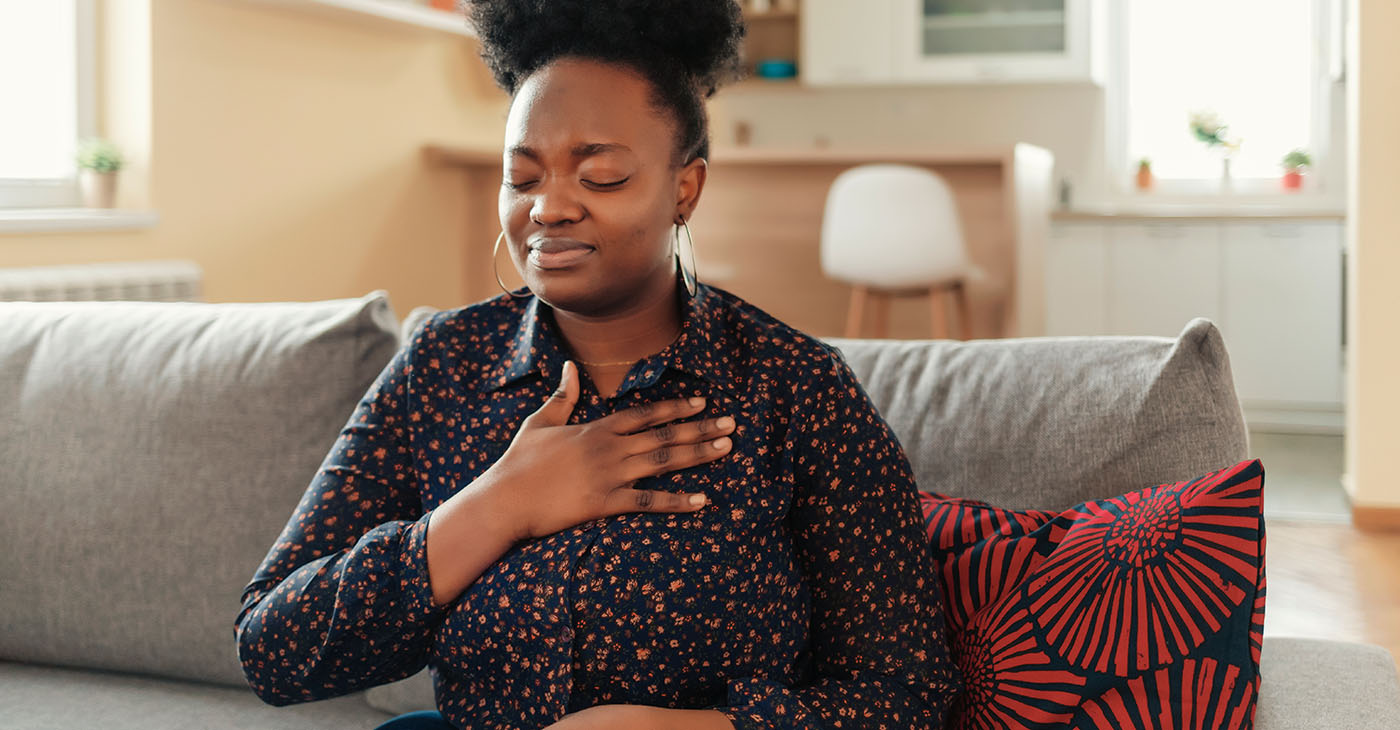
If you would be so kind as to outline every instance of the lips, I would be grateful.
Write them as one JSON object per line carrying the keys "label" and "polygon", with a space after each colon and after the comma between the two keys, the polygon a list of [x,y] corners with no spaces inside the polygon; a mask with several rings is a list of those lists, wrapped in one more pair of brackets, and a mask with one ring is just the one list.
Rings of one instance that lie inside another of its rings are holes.
{"label": "lips", "polygon": [[529,263],[539,269],[550,270],[568,268],[587,258],[595,250],[592,246],[573,239],[551,238],[532,243],[527,259]]}

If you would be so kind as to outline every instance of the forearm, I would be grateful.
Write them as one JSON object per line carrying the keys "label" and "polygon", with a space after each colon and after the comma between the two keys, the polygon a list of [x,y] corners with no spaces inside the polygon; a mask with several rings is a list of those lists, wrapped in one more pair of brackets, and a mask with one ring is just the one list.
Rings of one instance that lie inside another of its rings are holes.
{"label": "forearm", "polygon": [[434,604],[441,608],[454,600],[511,547],[515,540],[515,534],[505,510],[501,509],[493,493],[493,478],[488,471],[432,511],[427,530],[427,562]]}

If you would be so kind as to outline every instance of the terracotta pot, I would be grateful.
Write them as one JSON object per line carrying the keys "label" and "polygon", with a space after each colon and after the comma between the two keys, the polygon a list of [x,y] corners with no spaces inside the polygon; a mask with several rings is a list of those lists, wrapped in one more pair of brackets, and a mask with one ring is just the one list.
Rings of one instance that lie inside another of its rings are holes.
{"label": "terracotta pot", "polygon": [[83,206],[90,208],[115,208],[118,177],[119,172],[100,172],[89,169],[83,169],[80,174],[79,180]]}
{"label": "terracotta pot", "polygon": [[1303,174],[1300,170],[1295,169],[1285,171],[1282,177],[1282,185],[1285,190],[1301,190],[1303,182]]}
{"label": "terracotta pot", "polygon": [[1136,176],[1136,185],[1139,190],[1148,190],[1152,188],[1154,180],[1150,166],[1139,166]]}

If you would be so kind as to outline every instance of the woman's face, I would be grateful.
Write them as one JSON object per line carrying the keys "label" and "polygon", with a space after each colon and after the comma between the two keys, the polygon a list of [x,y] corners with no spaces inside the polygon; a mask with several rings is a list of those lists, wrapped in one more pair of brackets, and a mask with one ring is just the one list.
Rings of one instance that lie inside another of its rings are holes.
{"label": "woman's face", "polygon": [[673,291],[675,275],[671,226],[682,217],[689,220],[704,182],[705,162],[698,159],[678,169],[671,166],[676,138],[673,118],[650,103],[651,86],[643,77],[624,68],[585,59],[560,58],[530,76],[517,90],[506,124],[503,183],[499,200],[499,214],[512,260],[528,287],[550,306],[579,314],[598,316],[624,311],[646,292]]}

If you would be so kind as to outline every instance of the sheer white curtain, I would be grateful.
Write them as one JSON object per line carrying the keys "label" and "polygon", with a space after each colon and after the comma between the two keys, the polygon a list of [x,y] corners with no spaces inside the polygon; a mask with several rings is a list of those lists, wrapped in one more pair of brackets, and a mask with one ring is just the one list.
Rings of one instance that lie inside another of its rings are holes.
{"label": "sheer white curtain", "polygon": [[1230,166],[1235,178],[1276,178],[1281,172],[1279,162],[1288,151],[1314,144],[1314,104],[1318,79],[1324,61],[1316,3],[1326,0],[1120,0],[1127,15],[1126,143],[1129,163],[1150,157],[1155,176],[1165,179],[1219,179],[1222,151],[1209,149],[1189,132],[1189,116],[1193,111],[1208,110],[1217,113],[1229,127],[1224,136],[1243,138]]}

